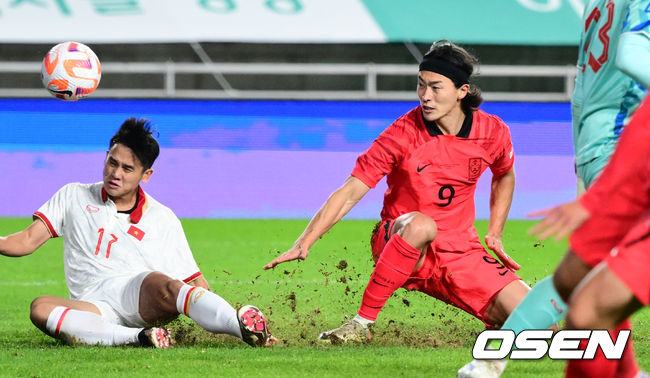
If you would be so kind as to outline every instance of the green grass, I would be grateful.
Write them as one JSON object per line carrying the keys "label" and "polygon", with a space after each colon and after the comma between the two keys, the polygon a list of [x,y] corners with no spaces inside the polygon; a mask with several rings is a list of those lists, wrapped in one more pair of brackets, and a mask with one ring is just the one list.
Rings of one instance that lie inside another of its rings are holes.
{"label": "green grass", "polygon": [[[33,255],[17,259],[0,258],[0,376],[87,376],[91,375],[242,376],[454,376],[457,369],[471,359],[471,350],[475,337],[483,328],[482,323],[465,313],[419,293],[398,290],[380,315],[371,344],[337,347],[318,344],[315,339],[319,332],[340,325],[346,315],[353,315],[358,308],[361,296],[372,268],[369,249],[369,237],[373,221],[343,221],[314,246],[307,261],[286,263],[271,271],[262,271],[262,266],[290,246],[306,225],[305,220],[201,220],[185,219],[183,224],[196,259],[213,290],[235,305],[250,303],[257,305],[269,316],[272,331],[282,342],[271,350],[252,349],[234,338],[209,334],[184,318],[173,323],[179,346],[169,350],[154,350],[126,347],[68,347],[41,333],[29,321],[29,303],[37,296],[47,294],[67,297],[62,264],[62,239],[51,240]],[[567,247],[565,243],[545,242],[541,245],[525,234],[532,223],[524,221],[509,221],[503,240],[508,251],[523,267],[519,274],[531,285],[552,272]],[[564,363],[547,360],[531,362],[515,361],[510,363],[503,377],[562,377]],[[638,359],[645,370],[650,370],[650,313],[644,309],[633,318]],[[30,219],[0,218],[0,235],[6,235],[26,227]],[[486,222],[476,222],[480,236],[486,232]]]}

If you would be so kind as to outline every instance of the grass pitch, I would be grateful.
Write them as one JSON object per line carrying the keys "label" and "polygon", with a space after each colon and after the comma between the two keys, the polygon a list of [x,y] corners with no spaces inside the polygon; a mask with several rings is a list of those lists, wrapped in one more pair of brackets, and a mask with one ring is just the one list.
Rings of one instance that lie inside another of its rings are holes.
{"label": "grass pitch", "polygon": [[[380,314],[371,343],[359,346],[328,346],[315,341],[319,332],[338,326],[344,321],[344,315],[355,315],[372,268],[369,241],[373,221],[342,221],[314,246],[307,260],[282,264],[271,271],[262,271],[262,266],[290,246],[306,226],[307,220],[203,220],[185,219],[183,225],[198,264],[214,291],[236,306],[255,303],[269,317],[271,330],[281,341],[274,349],[252,349],[235,338],[208,334],[183,316],[173,323],[178,347],[168,350],[155,350],[127,347],[68,347],[41,333],[29,321],[29,304],[37,296],[47,294],[67,297],[62,260],[62,239],[51,240],[33,255],[17,259],[2,258],[0,268],[0,376],[120,376],[125,375],[196,376],[428,376],[453,377],[457,369],[471,360],[471,350],[476,336],[483,328],[482,323],[463,312],[417,292],[397,291]],[[530,285],[552,273],[566,247],[566,243],[538,242],[526,234],[532,222],[509,221],[503,238],[507,250],[523,267],[519,274]],[[503,377],[562,377],[564,362],[546,360],[532,362],[512,361]],[[650,371],[650,312],[646,309],[634,316],[636,351],[642,368]],[[0,235],[7,235],[26,227],[30,219],[0,218]],[[477,226],[480,236],[486,234],[487,222],[479,221]]]}

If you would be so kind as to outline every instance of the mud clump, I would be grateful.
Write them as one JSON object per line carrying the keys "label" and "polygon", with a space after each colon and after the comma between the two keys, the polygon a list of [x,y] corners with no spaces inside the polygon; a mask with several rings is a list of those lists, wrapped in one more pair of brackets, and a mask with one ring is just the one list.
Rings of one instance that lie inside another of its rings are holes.
{"label": "mud clump", "polygon": [[294,312],[296,311],[296,296],[295,292],[291,292],[286,296],[287,301],[286,303],[293,313]]}

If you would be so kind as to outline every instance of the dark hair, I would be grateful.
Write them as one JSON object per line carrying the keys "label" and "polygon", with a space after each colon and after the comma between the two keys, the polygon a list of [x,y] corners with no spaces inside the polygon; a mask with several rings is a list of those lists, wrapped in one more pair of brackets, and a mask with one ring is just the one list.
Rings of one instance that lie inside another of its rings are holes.
{"label": "dark hair", "polygon": [[139,119],[132,117],[125,121],[115,135],[111,138],[110,142],[109,149],[117,143],[119,143],[131,149],[143,166],[145,170],[151,168],[159,153],[159,145],[152,133],[152,127],[149,120],[141,118]]}
{"label": "dark hair", "polygon": [[[429,57],[433,57],[447,61],[464,72],[470,77],[474,71],[474,66],[478,64],[478,59],[463,48],[447,40],[441,40],[433,43],[429,50],[424,56],[425,58]],[[477,108],[483,101],[481,90],[477,87],[470,84],[470,89],[467,95],[461,101],[461,107],[465,113],[471,112],[472,108]],[[464,84],[454,81],[455,87],[459,88]]]}

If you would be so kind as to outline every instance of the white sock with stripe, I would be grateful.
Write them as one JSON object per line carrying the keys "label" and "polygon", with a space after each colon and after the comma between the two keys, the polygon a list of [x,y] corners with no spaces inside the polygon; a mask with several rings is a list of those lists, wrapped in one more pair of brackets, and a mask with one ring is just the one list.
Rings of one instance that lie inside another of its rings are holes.
{"label": "white sock with stripe", "polygon": [[48,318],[46,324],[46,328],[54,338],[60,339],[68,344],[107,345],[122,345],[139,344],[138,339],[138,334],[143,328],[132,328],[106,322],[100,315],[91,312],[75,310],[62,306],[58,306],[53,309]]}
{"label": "white sock with stripe", "polygon": [[191,318],[200,326],[210,332],[215,333],[225,333],[240,338],[242,337],[236,311],[231,305],[218,295],[202,288],[196,287],[185,284],[180,288],[177,300],[177,310],[181,313]]}

